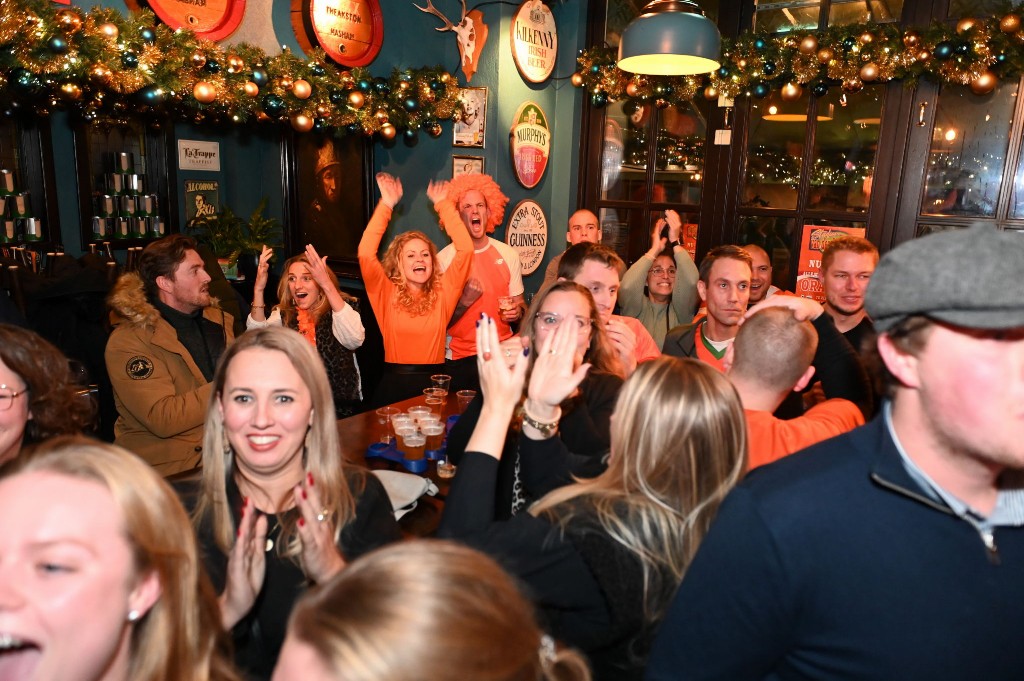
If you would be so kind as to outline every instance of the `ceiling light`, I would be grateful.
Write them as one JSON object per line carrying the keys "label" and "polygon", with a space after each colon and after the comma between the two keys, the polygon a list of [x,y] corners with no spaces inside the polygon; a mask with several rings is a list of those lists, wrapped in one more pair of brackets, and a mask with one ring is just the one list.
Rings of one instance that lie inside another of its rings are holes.
{"label": "ceiling light", "polygon": [[625,71],[653,75],[693,75],[711,72],[720,66],[721,38],[718,28],[708,19],[693,0],[652,0],[643,9],[640,16],[633,20],[623,31],[620,42],[618,67]]}

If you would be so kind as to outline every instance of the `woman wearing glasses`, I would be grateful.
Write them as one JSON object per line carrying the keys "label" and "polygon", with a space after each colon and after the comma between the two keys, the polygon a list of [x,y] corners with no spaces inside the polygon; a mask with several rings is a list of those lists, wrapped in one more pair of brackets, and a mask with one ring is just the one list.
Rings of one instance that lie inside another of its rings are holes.
{"label": "woman wearing glasses", "polygon": [[[490,353],[512,367],[519,361],[527,362],[527,373],[531,370],[541,344],[568,319],[578,330],[574,363],[577,368],[585,363],[591,367],[586,378],[562,402],[564,417],[559,436],[573,455],[571,473],[591,478],[602,471],[610,442],[610,417],[623,380],[623,370],[600,322],[600,316],[589,290],[571,281],[562,280],[538,292],[526,316],[519,347],[507,341],[500,347],[490,348]],[[528,499],[519,470],[517,444],[521,421],[516,419],[508,432],[505,456],[499,471],[495,499],[497,516],[504,519],[526,507]],[[482,408],[484,399],[478,395],[466,410],[448,437],[448,455],[453,463],[458,464]],[[568,483],[571,479],[566,475],[563,482]],[[525,357],[522,348],[529,348]]]}
{"label": "woman wearing glasses", "polygon": [[[667,210],[664,218],[658,220],[652,230],[651,249],[633,264],[622,278],[618,301],[622,315],[637,318],[651,334],[658,346],[662,348],[668,330],[680,324],[691,322],[697,300],[696,284],[698,279],[698,270],[689,254],[681,244],[682,223],[677,211]],[[667,222],[668,237],[661,236]]]}

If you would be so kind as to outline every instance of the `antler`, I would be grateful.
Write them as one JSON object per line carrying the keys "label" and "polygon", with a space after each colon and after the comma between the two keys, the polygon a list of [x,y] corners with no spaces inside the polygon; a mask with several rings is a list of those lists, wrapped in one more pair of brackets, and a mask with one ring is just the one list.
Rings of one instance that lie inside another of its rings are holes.
{"label": "antler", "polygon": [[[445,26],[440,28],[434,28],[438,31],[446,31],[453,30],[455,26],[446,16],[434,7],[431,0],[427,0],[427,8],[421,7],[413,3],[416,8],[423,12],[431,14],[439,18],[444,22]],[[465,0],[462,0],[463,10],[463,14],[465,17]]]}

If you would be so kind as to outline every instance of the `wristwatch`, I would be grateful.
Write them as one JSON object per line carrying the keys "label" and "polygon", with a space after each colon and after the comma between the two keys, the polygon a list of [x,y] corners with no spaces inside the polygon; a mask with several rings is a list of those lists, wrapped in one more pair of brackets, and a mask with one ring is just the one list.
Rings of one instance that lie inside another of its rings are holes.
{"label": "wristwatch", "polygon": [[670,242],[669,242],[667,246],[671,249],[674,249],[674,247],[681,246],[681,244],[679,240],[675,240]]}
{"label": "wristwatch", "polygon": [[561,408],[556,408],[553,422],[542,422],[530,415],[525,402],[523,403],[522,414],[523,422],[535,429],[546,439],[551,437],[556,433],[561,415]]}

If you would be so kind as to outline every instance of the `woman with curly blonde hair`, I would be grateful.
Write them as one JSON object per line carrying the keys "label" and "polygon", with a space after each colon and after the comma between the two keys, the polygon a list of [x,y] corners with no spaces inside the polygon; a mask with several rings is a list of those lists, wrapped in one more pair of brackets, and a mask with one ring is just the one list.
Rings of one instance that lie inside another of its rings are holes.
{"label": "woman with curly blonde hair", "polygon": [[381,198],[359,244],[358,258],[367,293],[380,327],[384,342],[385,362],[384,375],[372,401],[379,406],[415,396],[429,381],[429,375],[443,371],[446,329],[469,275],[473,254],[472,241],[451,197],[448,182],[430,182],[427,193],[441,219],[441,224],[454,243],[457,253],[450,267],[442,273],[438,264],[436,248],[428,237],[420,232],[409,232],[399,235],[388,248],[381,263],[377,256],[379,245],[390,220],[394,206],[401,200],[403,193],[401,181],[385,172],[376,175]]}

